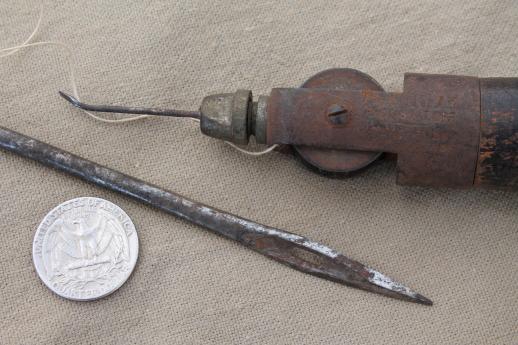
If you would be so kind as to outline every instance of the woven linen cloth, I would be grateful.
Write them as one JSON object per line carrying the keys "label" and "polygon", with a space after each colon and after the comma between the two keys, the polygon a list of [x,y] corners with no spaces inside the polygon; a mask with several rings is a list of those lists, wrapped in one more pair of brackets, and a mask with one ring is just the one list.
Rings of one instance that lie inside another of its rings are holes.
{"label": "woven linen cloth", "polygon": [[[435,302],[433,308],[407,303],[347,287],[297,272],[187,222],[0,150],[0,344],[414,344],[518,344],[518,193],[510,191],[437,189],[397,186],[395,163],[381,163],[350,179],[327,179],[308,170],[290,156],[274,152],[260,157],[249,157],[216,140],[201,135],[194,121],[159,117],[121,124],[96,122],[58,97],[57,90],[70,91],[67,51],[55,45],[29,48],[0,60],[0,124],[217,208],[323,242],[415,289]],[[314,74],[327,68],[348,67],[367,72],[388,91],[401,91],[404,72],[445,73],[485,77],[518,76],[518,2],[514,0],[282,1],[236,0],[206,1],[44,1],[44,17],[34,41],[58,41],[70,46],[81,98],[93,103],[197,109],[204,95],[248,88],[256,95],[267,94],[272,87],[296,87]],[[125,210],[136,225],[141,245],[137,267],[127,282],[111,296],[92,302],[73,302],[56,296],[39,280],[31,256],[33,236],[40,221],[58,203],[81,196],[96,196],[112,201]],[[38,19],[39,1],[5,0],[0,2],[0,47],[19,45],[30,35]]]}

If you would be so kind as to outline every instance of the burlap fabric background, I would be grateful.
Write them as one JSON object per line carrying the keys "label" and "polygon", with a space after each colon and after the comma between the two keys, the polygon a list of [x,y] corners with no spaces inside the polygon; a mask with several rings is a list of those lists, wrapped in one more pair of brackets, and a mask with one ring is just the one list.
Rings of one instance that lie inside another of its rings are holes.
{"label": "burlap fabric background", "polygon": [[[69,90],[64,49],[57,47],[37,47],[0,60],[1,124],[117,169],[233,213],[308,236],[329,245],[405,283],[436,301],[431,308],[384,298],[296,272],[190,224],[7,153],[0,152],[0,292],[0,344],[355,344],[518,344],[518,192],[474,190],[466,191],[400,187],[395,185],[395,166],[386,162],[353,179],[329,180],[310,172],[288,156],[276,153],[258,158],[246,156],[219,142],[201,135],[194,122],[159,117],[122,125],[109,125],[93,121],[58,98],[58,89]],[[518,76],[518,3],[514,1],[410,1],[269,1],[173,1],[45,1],[45,15],[37,39],[66,42],[74,52],[80,94],[84,100],[122,104],[196,108],[205,94],[251,88],[257,96],[273,87],[296,86],[315,73],[331,67],[353,67],[369,73],[388,90],[401,90],[404,71],[494,76]],[[48,290],[36,276],[31,257],[32,236],[44,215],[60,202],[79,196],[99,196],[119,204],[132,218],[139,232],[141,250],[137,268],[126,284],[114,294],[97,302],[81,303],[61,299]],[[37,23],[37,2],[3,0],[0,4],[0,47],[22,43]]]}

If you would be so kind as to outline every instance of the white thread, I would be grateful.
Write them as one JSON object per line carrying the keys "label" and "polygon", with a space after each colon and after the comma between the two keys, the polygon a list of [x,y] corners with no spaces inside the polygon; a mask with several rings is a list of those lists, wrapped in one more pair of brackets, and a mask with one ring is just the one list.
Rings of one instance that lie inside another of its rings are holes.
{"label": "white thread", "polygon": [[[70,85],[72,89],[73,94],[76,99],[80,100],[75,79],[74,70],[72,66],[73,56],[72,52],[68,46],[60,42],[48,41],[41,41],[33,43],[27,43],[17,46],[8,48],[0,49],[0,52],[9,51],[14,51],[10,53],[0,56],[0,58],[10,55],[14,52],[16,52],[21,49],[37,46],[57,46],[63,48],[67,52],[68,56],[68,69]],[[94,119],[100,121],[108,123],[121,123],[133,121],[138,120],[149,117],[149,115],[142,115],[121,119],[108,119],[100,117],[94,114],[84,110],[81,110],[85,113]]]}
{"label": "white thread", "polygon": [[[276,144],[273,145],[268,147],[264,150],[260,151],[252,151],[246,150],[238,146],[233,143],[228,141],[224,141],[224,143],[228,145],[238,151],[245,154],[252,156],[260,156],[268,153],[272,151],[276,148],[279,146]],[[199,124],[200,120],[199,119],[191,118],[189,119]]]}
{"label": "white thread", "polygon": [[[33,43],[30,43],[39,30],[43,16],[43,2],[40,3],[40,11],[38,20],[34,30],[30,35],[21,45],[0,49],[0,52],[9,52],[0,56],[1,59],[16,53],[21,49],[37,46],[52,45],[64,48],[68,55],[68,67],[69,79],[73,94],[76,99],[80,100],[77,88],[73,66],[73,54],[69,46],[60,42],[48,41],[41,41]],[[82,111],[95,120],[107,123],[122,123],[140,120],[150,117],[150,115],[141,115],[119,119],[107,119],[81,109]],[[225,140],[224,142],[238,151],[251,156],[258,156],[266,154],[274,150],[278,146],[277,144],[273,145],[262,151],[249,151],[239,147],[232,143]],[[196,122],[200,121],[197,119],[190,119]]]}
{"label": "white thread", "polygon": [[[76,99],[80,100],[75,80],[75,76],[72,61],[73,63],[73,54],[70,47],[60,42],[48,41],[41,41],[33,43],[30,43],[39,30],[43,16],[43,4],[41,2],[39,18],[35,28],[31,34],[25,42],[18,46],[0,49],[0,52],[4,52],[8,51],[10,53],[0,55],[0,58],[6,57],[15,53],[22,49],[37,46],[57,46],[62,48],[68,53],[68,67],[69,79],[73,94]],[[121,119],[107,119],[96,115],[87,111],[83,110],[82,111],[94,119],[100,121],[107,123],[123,123],[143,119],[149,117],[149,115],[142,115]]]}
{"label": "white thread", "polygon": [[[43,17],[43,2],[41,2],[40,5],[40,11],[38,20],[35,28],[31,34],[22,45],[23,46],[31,42],[31,41],[38,31]],[[0,54],[0,58],[6,57],[15,53],[20,49],[14,49],[14,50],[8,53],[1,55]],[[7,48],[8,51],[11,48]],[[4,51],[4,49],[0,50],[0,51]]]}
{"label": "white thread", "polygon": [[271,146],[270,146],[264,150],[260,151],[251,151],[243,149],[231,142],[225,141],[225,143],[240,152],[251,156],[260,156],[268,153],[274,150],[279,145],[275,144]]}

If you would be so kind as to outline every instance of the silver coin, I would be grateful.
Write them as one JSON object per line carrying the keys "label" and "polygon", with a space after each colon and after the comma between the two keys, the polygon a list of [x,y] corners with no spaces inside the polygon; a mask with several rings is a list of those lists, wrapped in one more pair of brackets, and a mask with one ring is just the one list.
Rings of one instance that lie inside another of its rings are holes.
{"label": "silver coin", "polygon": [[125,212],[118,206],[106,200],[93,197],[81,197],[64,202],[48,213],[39,226],[36,232],[33,243],[33,260],[37,273],[47,287],[60,296],[69,299],[83,301],[98,299],[115,291],[127,280],[134,268],[138,257],[138,238],[134,224]]}

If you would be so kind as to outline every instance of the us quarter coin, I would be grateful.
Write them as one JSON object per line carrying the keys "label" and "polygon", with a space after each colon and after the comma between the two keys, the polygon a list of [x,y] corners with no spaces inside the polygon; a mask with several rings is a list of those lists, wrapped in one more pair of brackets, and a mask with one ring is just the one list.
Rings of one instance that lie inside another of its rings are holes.
{"label": "us quarter coin", "polygon": [[134,224],[125,212],[118,206],[106,200],[93,197],[81,197],[64,202],[48,213],[39,226],[36,232],[33,243],[33,260],[37,273],[47,287],[60,296],[69,299],[81,301],[94,300],[105,296],[117,290],[128,279],[136,264],[138,253],[138,238]]}

